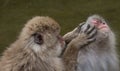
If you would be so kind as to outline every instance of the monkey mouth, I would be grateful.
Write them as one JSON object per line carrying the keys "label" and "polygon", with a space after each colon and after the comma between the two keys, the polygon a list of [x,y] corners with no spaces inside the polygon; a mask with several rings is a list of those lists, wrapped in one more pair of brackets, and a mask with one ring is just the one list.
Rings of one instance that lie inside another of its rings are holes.
{"label": "monkey mouth", "polygon": [[103,26],[97,27],[100,29],[107,29],[109,28],[105,25]]}

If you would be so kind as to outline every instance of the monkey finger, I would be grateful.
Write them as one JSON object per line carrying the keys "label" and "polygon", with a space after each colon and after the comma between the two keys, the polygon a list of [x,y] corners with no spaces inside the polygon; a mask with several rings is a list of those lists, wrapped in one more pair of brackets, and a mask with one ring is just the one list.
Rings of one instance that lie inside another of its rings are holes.
{"label": "monkey finger", "polygon": [[90,35],[88,34],[92,33],[93,30],[94,32],[95,26],[91,26],[86,32],[86,34]]}
{"label": "monkey finger", "polygon": [[82,24],[81,22],[77,28],[80,29],[81,29],[81,28],[85,23],[86,22],[82,22]]}
{"label": "monkey finger", "polygon": [[76,32],[78,32],[78,34],[81,30],[81,28],[85,23],[86,22],[82,22],[82,24],[81,22],[77,28],[76,27]]}
{"label": "monkey finger", "polygon": [[97,32],[97,30],[95,29],[88,35],[87,39],[90,39],[96,36]]}
{"label": "monkey finger", "polygon": [[92,38],[92,39],[87,40],[87,43],[84,43],[82,46],[81,44],[81,48],[82,48],[90,44],[96,40],[96,38]]}
{"label": "monkey finger", "polygon": [[95,41],[96,39],[97,38],[92,38],[88,40],[87,39],[87,44],[89,44]]}
{"label": "monkey finger", "polygon": [[90,25],[88,24],[86,29],[81,31],[84,31],[84,33],[88,31],[90,29]]}

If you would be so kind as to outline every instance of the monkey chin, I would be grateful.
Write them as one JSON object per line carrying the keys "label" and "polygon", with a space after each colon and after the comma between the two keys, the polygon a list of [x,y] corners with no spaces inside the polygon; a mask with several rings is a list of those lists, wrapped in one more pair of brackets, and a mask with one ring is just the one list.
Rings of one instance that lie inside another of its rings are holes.
{"label": "monkey chin", "polygon": [[99,27],[98,32],[102,34],[102,38],[108,38],[109,36],[109,34],[111,30],[107,27],[105,26],[106,27],[102,26],[104,27]]}

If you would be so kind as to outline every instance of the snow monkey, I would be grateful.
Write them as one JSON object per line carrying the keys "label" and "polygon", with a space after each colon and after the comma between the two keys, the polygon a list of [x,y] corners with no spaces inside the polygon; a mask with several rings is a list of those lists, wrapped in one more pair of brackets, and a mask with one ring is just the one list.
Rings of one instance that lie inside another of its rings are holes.
{"label": "snow monkey", "polygon": [[[60,27],[58,23],[56,21],[49,17],[37,16],[28,21],[24,28],[23,27],[22,31],[19,36],[18,39],[5,50],[2,57],[1,56],[0,65],[0,71],[73,71],[71,66],[74,65],[74,64],[77,59],[78,58],[74,59],[76,58],[73,59],[73,57],[77,57],[74,55],[78,55],[75,53],[78,53],[78,49],[79,49],[83,46],[90,43],[91,42],[93,42],[95,38],[93,37],[91,37],[91,35],[93,36],[94,35],[89,33],[94,33],[94,31],[89,31],[90,28],[94,28],[92,27],[90,27],[86,29],[86,32],[84,31],[78,35],[75,39],[70,42],[68,46],[70,47],[67,49],[66,50],[63,56],[64,57],[60,57],[60,55],[62,51],[64,48],[65,43],[63,39],[62,38],[59,33],[60,33]],[[72,56],[72,59],[71,58]]]}
{"label": "snow monkey", "polygon": [[[115,40],[115,36],[111,29],[110,28],[107,23],[102,17],[97,15],[95,15],[88,17],[88,20],[83,24],[82,25],[81,30],[84,30],[86,27],[95,26],[96,31],[97,29],[97,34],[95,35],[96,39],[94,42],[85,46],[80,49],[78,54],[77,57],[76,67],[76,71],[119,71],[119,63],[116,51]],[[79,26],[72,31],[64,35],[63,37],[67,43],[68,46],[72,39],[73,41],[75,37],[78,36],[79,31],[78,28]],[[68,48],[70,47],[66,47]]]}

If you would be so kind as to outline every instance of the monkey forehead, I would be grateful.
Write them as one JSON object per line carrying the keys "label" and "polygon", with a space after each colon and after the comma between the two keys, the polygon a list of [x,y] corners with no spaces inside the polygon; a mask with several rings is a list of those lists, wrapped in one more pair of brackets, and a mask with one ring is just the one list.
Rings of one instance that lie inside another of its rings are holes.
{"label": "monkey forehead", "polygon": [[47,16],[46,17],[42,16],[38,16],[34,17],[30,20],[26,23],[28,24],[25,24],[25,28],[27,28],[33,31],[42,31],[45,32],[43,31],[48,30],[52,31],[50,30],[55,31],[60,31],[60,25],[53,19]]}

